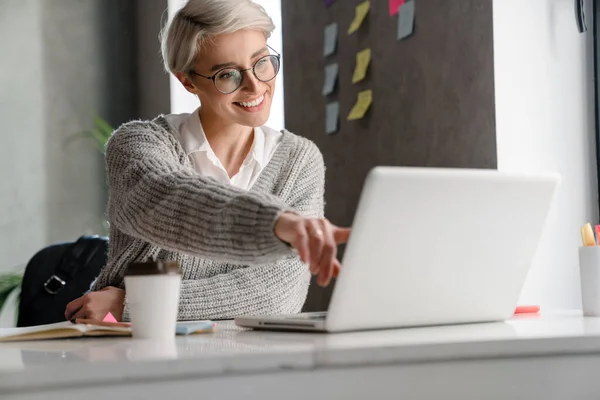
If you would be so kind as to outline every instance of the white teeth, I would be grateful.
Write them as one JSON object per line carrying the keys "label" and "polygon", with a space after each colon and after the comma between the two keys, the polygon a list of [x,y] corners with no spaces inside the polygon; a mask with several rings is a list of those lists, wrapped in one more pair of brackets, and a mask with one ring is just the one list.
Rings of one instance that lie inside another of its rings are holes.
{"label": "white teeth", "polygon": [[260,97],[255,100],[251,102],[239,102],[237,103],[245,107],[255,107],[259,105],[263,102],[264,98],[264,95],[261,95]]}

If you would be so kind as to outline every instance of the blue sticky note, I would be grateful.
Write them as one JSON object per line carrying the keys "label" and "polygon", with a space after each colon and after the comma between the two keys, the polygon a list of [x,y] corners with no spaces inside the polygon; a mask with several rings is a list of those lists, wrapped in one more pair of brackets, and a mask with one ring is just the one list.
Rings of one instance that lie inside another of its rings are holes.
{"label": "blue sticky note", "polygon": [[214,322],[207,320],[205,321],[178,322],[177,321],[176,328],[176,335],[189,335],[195,333],[201,333],[212,332],[214,329]]}
{"label": "blue sticky note", "polygon": [[338,131],[339,115],[339,102],[335,101],[327,104],[326,109],[326,133],[330,135],[335,133]]}
{"label": "blue sticky note", "polygon": [[333,63],[325,67],[325,73],[324,82],[322,90],[322,95],[325,96],[330,94],[334,91],[335,87],[338,77],[339,67],[337,63]]}
{"label": "blue sticky note", "polygon": [[400,40],[404,39],[411,35],[412,35],[414,29],[415,9],[415,0],[405,2],[402,6],[400,6],[398,14],[398,24],[397,39]]}
{"label": "blue sticky note", "polygon": [[323,54],[325,57],[335,53],[337,45],[338,27],[337,23],[333,23],[329,25],[324,29],[324,52]]}

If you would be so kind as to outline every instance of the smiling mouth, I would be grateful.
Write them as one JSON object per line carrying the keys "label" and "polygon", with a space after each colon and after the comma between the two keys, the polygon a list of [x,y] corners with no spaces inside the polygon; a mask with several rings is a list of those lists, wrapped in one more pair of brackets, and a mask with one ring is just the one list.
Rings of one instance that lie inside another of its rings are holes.
{"label": "smiling mouth", "polygon": [[255,99],[255,100],[248,102],[236,102],[234,103],[243,107],[248,108],[256,107],[262,104],[265,98],[265,96],[263,93],[262,95]]}

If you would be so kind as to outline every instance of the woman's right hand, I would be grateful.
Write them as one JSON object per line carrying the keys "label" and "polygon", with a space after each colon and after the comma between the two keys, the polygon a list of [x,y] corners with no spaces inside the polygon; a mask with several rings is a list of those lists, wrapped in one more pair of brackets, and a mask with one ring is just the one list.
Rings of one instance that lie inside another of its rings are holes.
{"label": "woman's right hand", "polygon": [[337,258],[337,245],[347,242],[351,232],[350,228],[341,228],[332,224],[327,219],[307,218],[293,213],[285,212],[279,217],[275,225],[275,234],[281,240],[289,244],[296,249],[302,261],[310,264],[310,270],[313,275],[318,274],[317,285],[326,286],[330,283],[332,277],[337,275],[341,266]]}

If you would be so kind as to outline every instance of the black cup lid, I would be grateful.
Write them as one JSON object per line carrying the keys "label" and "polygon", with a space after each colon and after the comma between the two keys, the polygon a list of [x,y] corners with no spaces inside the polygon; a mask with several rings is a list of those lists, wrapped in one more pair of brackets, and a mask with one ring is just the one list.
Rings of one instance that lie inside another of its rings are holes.
{"label": "black cup lid", "polygon": [[145,262],[131,263],[128,267],[124,276],[158,275],[169,275],[182,274],[178,263],[174,261],[154,261],[150,260]]}

